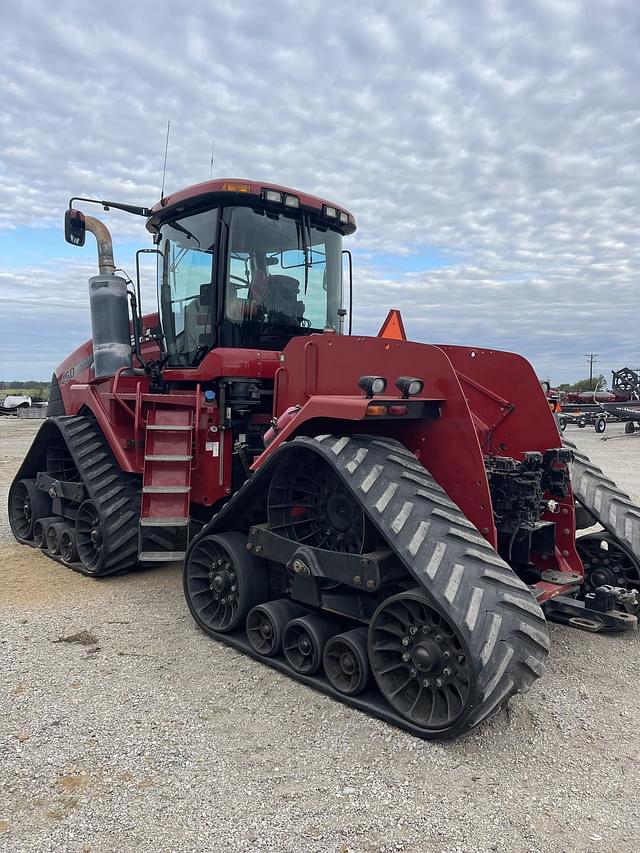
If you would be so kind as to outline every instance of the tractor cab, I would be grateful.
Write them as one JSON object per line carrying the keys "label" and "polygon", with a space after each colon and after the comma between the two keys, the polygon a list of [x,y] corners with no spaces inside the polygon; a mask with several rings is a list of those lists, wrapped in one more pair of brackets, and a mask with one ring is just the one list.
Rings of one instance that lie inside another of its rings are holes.
{"label": "tractor cab", "polygon": [[356,230],[353,216],[324,201],[282,187],[233,181],[211,181],[188,189],[163,200],[152,211],[147,224],[158,250],[158,290],[159,312],[167,366],[187,368],[197,366],[208,352],[217,347],[280,350],[294,337],[329,328],[340,333],[345,313],[342,307],[342,236]]}

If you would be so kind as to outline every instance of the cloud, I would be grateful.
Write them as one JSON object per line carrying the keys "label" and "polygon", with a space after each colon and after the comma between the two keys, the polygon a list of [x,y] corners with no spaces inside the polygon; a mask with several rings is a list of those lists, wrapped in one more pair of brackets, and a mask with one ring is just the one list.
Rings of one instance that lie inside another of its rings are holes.
{"label": "cloud", "polygon": [[[55,7],[34,0],[21,4],[0,35],[0,82],[4,91],[0,124],[0,228],[26,231],[36,246],[40,229],[60,227],[62,211],[72,193],[149,204],[157,199],[161,183],[166,120],[172,121],[166,180],[167,191],[208,178],[212,135],[216,174],[271,179],[334,199],[356,213],[360,227],[352,242],[366,263],[356,270],[356,329],[375,332],[392,298],[410,314],[407,326],[414,337],[516,349],[531,358],[539,371],[561,381],[586,374],[585,352],[596,349],[606,370],[639,360],[636,323],[640,252],[638,240],[640,174],[638,102],[640,7],[627,2],[427,2],[364,2],[357,5],[306,2],[149,4],[63,2]],[[143,225],[118,213],[108,217],[119,240],[146,242]],[[56,281],[60,298],[77,292],[86,270],[69,262]],[[390,257],[443,258],[441,269],[392,268]],[[53,305],[32,321],[43,342],[50,332]],[[36,269],[24,262],[22,291],[28,291]],[[1,343],[0,364],[14,351]],[[56,254],[48,266],[55,277]]]}

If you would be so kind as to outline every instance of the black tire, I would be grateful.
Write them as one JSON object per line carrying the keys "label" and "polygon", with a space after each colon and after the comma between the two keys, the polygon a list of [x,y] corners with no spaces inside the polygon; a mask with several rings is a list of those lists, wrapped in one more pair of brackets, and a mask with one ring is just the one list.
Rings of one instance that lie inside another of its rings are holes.
{"label": "black tire", "polygon": [[587,424],[586,417],[584,416],[580,416],[577,421],[577,424],[578,428],[582,429],[586,427],[586,422]]}
{"label": "black tire", "polygon": [[367,644],[368,630],[362,627],[334,636],[327,641],[323,654],[323,665],[325,674],[332,685],[343,694],[353,696],[362,692],[368,685],[370,678],[370,669]]}
{"label": "black tire", "polygon": [[635,423],[632,421],[628,421],[625,423],[624,432],[626,434],[632,434],[635,432],[636,426],[635,428]]}
{"label": "black tire", "polygon": [[39,548],[43,550],[47,550],[47,534],[50,525],[61,522],[60,517],[52,516],[53,517],[37,518],[34,524],[33,535],[34,544]]}
{"label": "black tire", "polygon": [[247,637],[252,648],[260,655],[269,657],[279,654],[282,650],[282,639],[285,627],[291,620],[307,614],[307,609],[287,599],[281,599],[257,605],[252,608],[247,617],[246,626]]}
{"label": "black tire", "polygon": [[75,530],[69,525],[66,524],[60,535],[60,554],[64,562],[68,564],[74,563],[77,561],[78,557],[75,538]]}
{"label": "black tire", "polygon": [[183,582],[186,600],[193,617],[206,632],[213,635],[230,632],[245,624],[249,611],[268,597],[268,576],[265,562],[246,551],[247,536],[236,532],[201,537],[190,550],[184,567]]}
{"label": "black tire", "polygon": [[595,431],[600,434],[605,432],[607,425],[606,418],[600,417],[595,420],[594,427]]}
{"label": "black tire", "polygon": [[360,553],[369,550],[371,542],[371,527],[367,522],[362,504],[351,495],[339,476],[331,467],[312,455],[302,454],[294,454],[284,459],[277,468],[270,483],[267,502],[267,510],[270,529],[288,539],[305,545],[335,552]]}
{"label": "black tire", "polygon": [[83,571],[88,575],[100,575],[108,557],[108,551],[105,545],[103,529],[100,514],[93,501],[87,500],[80,504],[76,515],[75,528],[76,546],[79,558],[83,566]]}
{"label": "black tire", "polygon": [[293,619],[286,625],[283,636],[283,650],[285,658],[295,672],[306,675],[311,675],[318,671],[322,663],[325,644],[340,628],[339,623],[333,617],[323,613],[315,613],[310,615]]}
{"label": "black tire", "polygon": [[563,417],[562,416],[559,420],[559,428],[561,432],[565,432],[567,425],[567,419]]}
{"label": "black tire", "polygon": [[33,537],[33,530],[35,521],[50,515],[52,504],[51,499],[47,493],[36,487],[35,480],[29,478],[15,481],[10,488],[8,500],[8,514],[11,530],[18,541],[31,541]]}
{"label": "black tire", "polygon": [[381,604],[372,619],[369,631],[369,654],[372,671],[379,688],[391,706],[404,716],[422,728],[436,732],[452,729],[481,698],[478,688],[480,667],[460,631],[443,616],[420,588],[395,595]]}
{"label": "black tire", "polygon": [[609,585],[623,588],[628,590],[640,588],[640,565],[629,549],[620,544],[608,531],[599,531],[576,538],[576,549],[585,569],[585,575],[584,592],[591,592],[596,588],[603,585]]}
{"label": "black tire", "polygon": [[61,547],[60,538],[62,533],[68,526],[64,521],[60,521],[50,525],[49,524],[46,535],[46,544],[48,553],[52,556],[59,556],[61,552]]}
{"label": "black tire", "polygon": [[610,533],[614,541],[627,550],[640,564],[640,509],[625,492],[571,442],[563,440],[563,444],[573,451],[574,459],[570,466],[572,488],[576,501],[588,511],[596,521]]}

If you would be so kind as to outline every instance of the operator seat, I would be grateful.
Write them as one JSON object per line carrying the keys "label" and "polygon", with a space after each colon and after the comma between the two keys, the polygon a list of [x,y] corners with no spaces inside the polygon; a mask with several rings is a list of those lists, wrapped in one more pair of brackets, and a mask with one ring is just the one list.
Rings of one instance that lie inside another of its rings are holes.
{"label": "operator seat", "polygon": [[304,302],[298,300],[299,289],[300,285],[298,279],[291,276],[277,274],[267,276],[265,281],[263,303],[266,312],[269,317],[273,317],[277,321],[292,324],[299,324],[304,315],[305,307]]}

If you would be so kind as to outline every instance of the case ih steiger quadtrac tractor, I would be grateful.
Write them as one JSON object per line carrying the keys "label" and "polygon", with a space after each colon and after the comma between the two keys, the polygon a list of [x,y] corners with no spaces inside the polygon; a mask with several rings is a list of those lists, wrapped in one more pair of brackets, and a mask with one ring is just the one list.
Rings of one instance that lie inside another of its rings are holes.
{"label": "case ih steiger quadtrac tractor", "polygon": [[[589,630],[624,630],[636,626],[640,512],[590,461],[562,443],[542,389],[530,365],[518,355],[476,348],[406,341],[399,316],[390,315],[378,338],[351,334],[351,274],[341,239],[355,230],[354,216],[330,202],[279,186],[242,180],[213,180],[173,194],[151,209],[101,202],[146,217],[158,263],[158,313],[141,317],[139,286],[116,274],[109,232],[101,222],[70,207],[64,224],[68,241],[83,246],[86,229],[96,235],[100,274],[90,279],[92,339],[69,356],[52,377],[49,413],[11,486],[8,511],[15,537],[86,575],[103,576],[165,561],[183,560],[185,597],[194,619],[205,632],[315,688],[427,739],[460,735],[488,717],[542,674],[549,647],[546,617]],[[576,505],[588,524],[599,521],[604,529],[575,543]]]}

